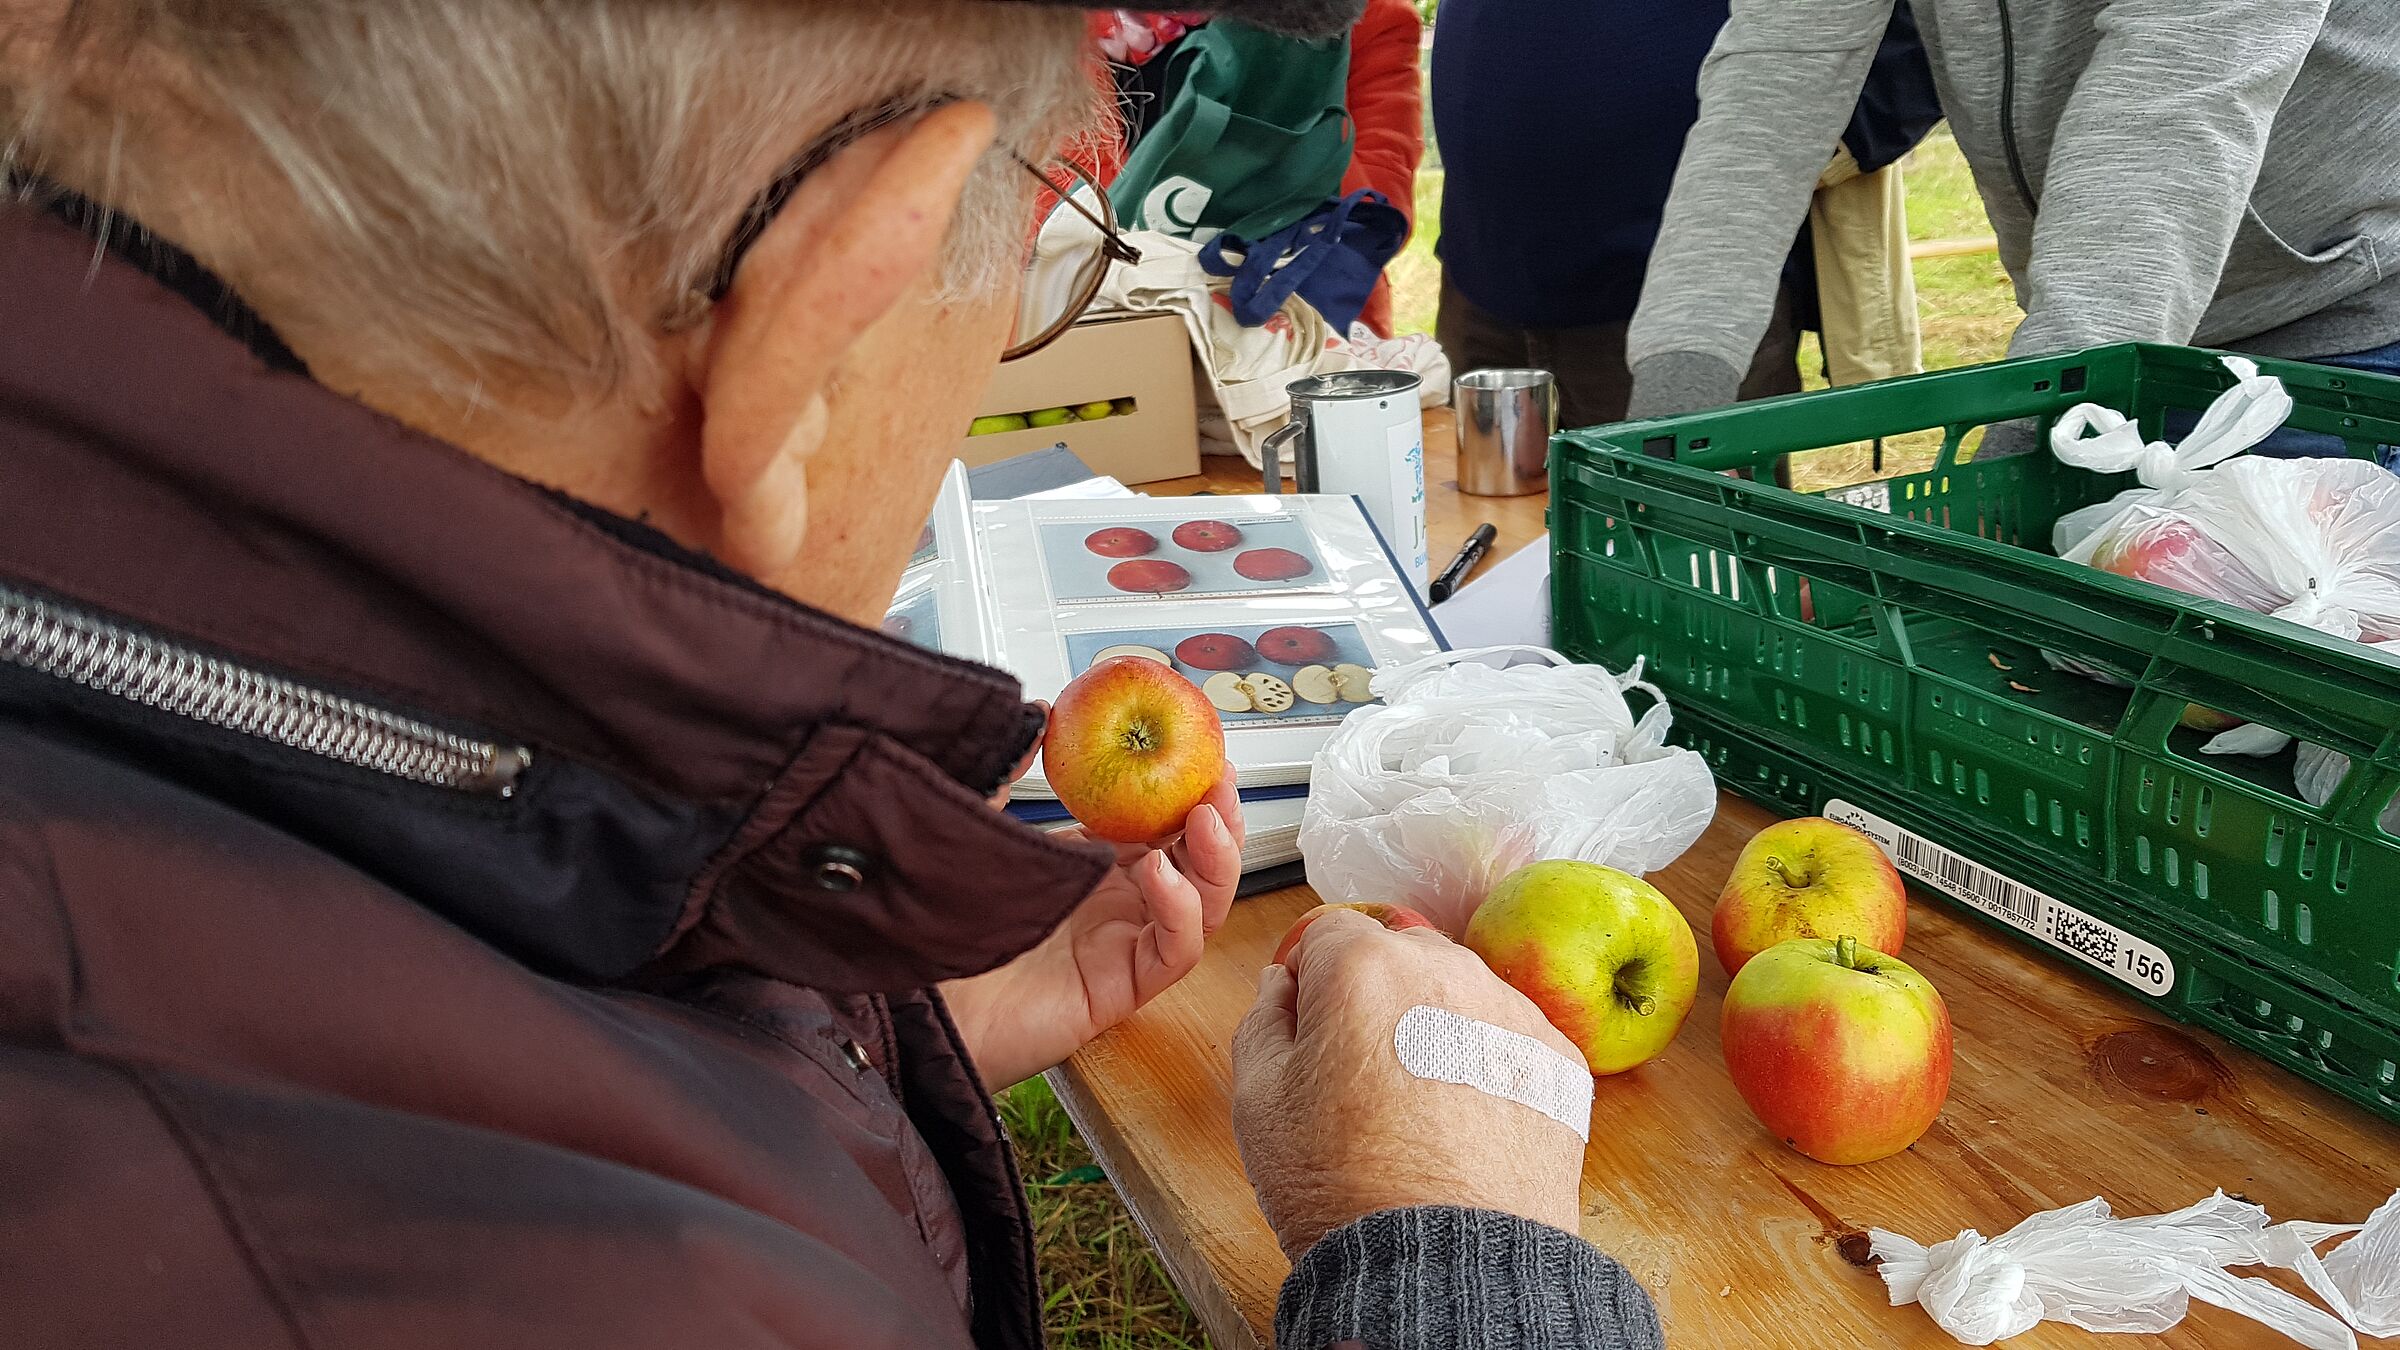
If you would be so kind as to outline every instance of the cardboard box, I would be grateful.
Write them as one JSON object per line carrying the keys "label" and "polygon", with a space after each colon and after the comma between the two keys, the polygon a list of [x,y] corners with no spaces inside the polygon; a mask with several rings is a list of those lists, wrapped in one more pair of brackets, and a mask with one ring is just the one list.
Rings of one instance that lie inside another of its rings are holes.
{"label": "cardboard box", "polygon": [[1131,399],[1134,410],[1105,418],[964,438],[959,457],[972,467],[1063,443],[1095,472],[1132,485],[1199,473],[1191,345],[1181,317],[1171,314],[1099,315],[1076,325],[1048,347],[1022,360],[1000,364],[976,412],[979,417]]}

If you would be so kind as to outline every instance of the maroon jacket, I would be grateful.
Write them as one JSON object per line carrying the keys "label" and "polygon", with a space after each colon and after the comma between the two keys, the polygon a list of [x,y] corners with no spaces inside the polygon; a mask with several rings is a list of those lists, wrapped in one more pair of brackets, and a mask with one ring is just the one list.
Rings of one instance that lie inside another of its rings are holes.
{"label": "maroon jacket", "polygon": [[1038,729],[1011,679],[855,629],[766,593],[639,528],[512,478],[325,390],[221,288],[173,250],[115,239],[107,250],[59,215],[0,208],[0,1342],[13,1346],[334,1347],[1036,1347],[1042,1337],[1023,1201],[990,1103],[931,984],[992,967],[1035,943],[1099,880],[1106,858],[1015,825],[984,802]]}

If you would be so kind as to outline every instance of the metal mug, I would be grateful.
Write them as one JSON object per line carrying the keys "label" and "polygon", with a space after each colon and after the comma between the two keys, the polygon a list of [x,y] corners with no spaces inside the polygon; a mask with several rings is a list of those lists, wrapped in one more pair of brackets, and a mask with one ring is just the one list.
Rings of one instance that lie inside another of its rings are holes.
{"label": "metal mug", "polygon": [[1549,442],[1557,427],[1556,380],[1551,372],[1535,369],[1489,369],[1470,372],[1456,379],[1454,395],[1458,448],[1458,481],[1461,492],[1484,496],[1520,496],[1547,491]]}
{"label": "metal mug", "polygon": [[1355,370],[1305,377],[1286,386],[1292,405],[1290,423],[1268,436],[1262,446],[1263,479],[1268,493],[1283,493],[1282,458],[1286,445],[1293,449],[1293,479],[1296,492],[1356,495],[1420,594],[1428,580],[1422,416],[1418,394],[1422,379],[1411,371]]}

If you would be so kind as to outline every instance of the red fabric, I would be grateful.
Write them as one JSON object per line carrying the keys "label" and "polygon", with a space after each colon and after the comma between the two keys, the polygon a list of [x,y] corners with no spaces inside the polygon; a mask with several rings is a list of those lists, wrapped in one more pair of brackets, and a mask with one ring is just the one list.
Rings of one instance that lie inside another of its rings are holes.
{"label": "red fabric", "polygon": [[[1414,184],[1423,153],[1423,97],[1421,75],[1422,24],[1412,0],[1370,0],[1354,30],[1346,100],[1357,136],[1352,161],[1341,186],[1344,194],[1363,188],[1378,190],[1415,223]],[[1362,315],[1363,321],[1381,336],[1391,336],[1392,308],[1389,282],[1379,281]]]}

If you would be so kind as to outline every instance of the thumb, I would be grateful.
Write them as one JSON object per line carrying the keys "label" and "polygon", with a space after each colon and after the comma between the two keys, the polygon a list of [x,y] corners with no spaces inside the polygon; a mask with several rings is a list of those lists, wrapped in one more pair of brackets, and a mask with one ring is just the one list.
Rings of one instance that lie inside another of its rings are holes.
{"label": "thumb", "polygon": [[1290,971],[1280,964],[1269,964],[1262,972],[1256,1001],[1235,1030],[1230,1048],[1238,1095],[1243,1080],[1254,1075],[1278,1077],[1296,1042],[1296,981]]}

